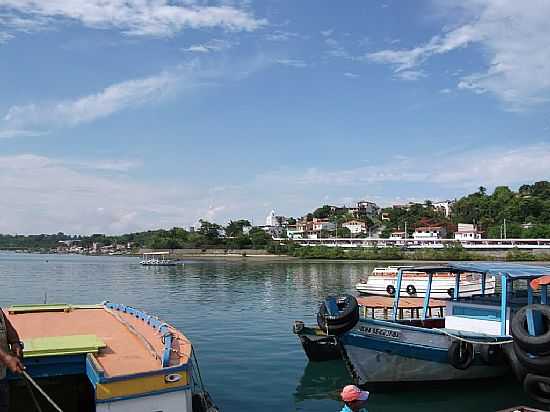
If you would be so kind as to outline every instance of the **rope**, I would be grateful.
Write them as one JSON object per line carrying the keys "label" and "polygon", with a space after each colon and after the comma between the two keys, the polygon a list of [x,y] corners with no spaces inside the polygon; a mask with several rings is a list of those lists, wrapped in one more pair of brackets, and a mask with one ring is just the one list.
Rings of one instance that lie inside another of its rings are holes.
{"label": "rope", "polygon": [[24,369],[21,374],[27,379],[28,383],[29,382],[37,389],[39,393],[41,393],[48,402],[53,406],[55,410],[59,412],[63,412],[59,406],[48,396],[45,392],[30,376]]}
{"label": "rope", "polygon": [[38,412],[42,412],[42,410],[39,403],[38,402],[32,389],[32,387],[29,381],[28,380],[24,380],[25,383],[30,393],[31,397],[32,400]]}
{"label": "rope", "polygon": [[446,331],[443,329],[436,329],[438,328],[434,329],[454,339],[468,343],[474,344],[487,345],[499,345],[513,343],[513,338],[512,340],[500,341],[491,342],[483,341],[479,341],[467,339],[450,333]]}

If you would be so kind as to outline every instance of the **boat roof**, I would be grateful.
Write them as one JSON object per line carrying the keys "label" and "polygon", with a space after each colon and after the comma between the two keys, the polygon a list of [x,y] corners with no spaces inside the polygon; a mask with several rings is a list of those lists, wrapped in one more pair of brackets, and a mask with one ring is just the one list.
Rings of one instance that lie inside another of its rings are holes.
{"label": "boat roof", "polygon": [[445,265],[417,266],[412,269],[408,267],[406,268],[408,271],[431,272],[442,272],[446,271],[455,273],[460,272],[465,272],[484,273],[493,275],[504,276],[514,279],[524,278],[525,279],[536,278],[545,275],[550,275],[550,266],[546,265],[532,265],[515,263],[499,262],[451,262]]}
{"label": "boat roof", "polygon": [[158,252],[144,252],[143,255],[168,255],[171,253],[167,251],[160,251]]}
{"label": "boat roof", "polygon": [[[2,310],[27,346],[47,346],[48,354],[53,355],[65,354],[68,347],[90,346],[90,339],[95,335],[97,344],[93,344],[91,350],[82,350],[92,355],[108,377],[123,376],[156,371],[168,366],[177,366],[187,363],[191,355],[191,344],[183,334],[168,324],[133,308],[121,305],[107,303],[103,305],[89,305],[75,306],[63,304],[53,305],[16,305]],[[165,351],[164,336],[169,331],[173,336],[168,365],[163,365],[163,358]]]}

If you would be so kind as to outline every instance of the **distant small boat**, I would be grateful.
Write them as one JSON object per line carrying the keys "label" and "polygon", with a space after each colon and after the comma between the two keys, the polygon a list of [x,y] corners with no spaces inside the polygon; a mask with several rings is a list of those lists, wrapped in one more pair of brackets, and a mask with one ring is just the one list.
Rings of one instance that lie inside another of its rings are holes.
{"label": "distant small boat", "polygon": [[184,262],[180,260],[167,258],[171,252],[148,252],[143,254],[142,260],[140,262],[141,265],[146,266],[177,266],[184,265]]}
{"label": "distant small boat", "polygon": [[[388,296],[394,296],[396,291],[397,277],[400,268],[403,272],[403,279],[401,289],[400,296],[424,297],[426,293],[428,277],[427,273],[410,270],[414,267],[402,267],[390,266],[385,268],[375,268],[366,280],[362,280],[356,284],[356,290],[362,294]],[[460,278],[460,297],[467,297],[479,294],[495,294],[496,280],[494,276],[487,276],[483,290],[482,291],[483,283],[480,274],[465,273]],[[453,297],[456,284],[456,276],[448,272],[438,272],[432,274],[431,297],[438,299],[449,299]]]}

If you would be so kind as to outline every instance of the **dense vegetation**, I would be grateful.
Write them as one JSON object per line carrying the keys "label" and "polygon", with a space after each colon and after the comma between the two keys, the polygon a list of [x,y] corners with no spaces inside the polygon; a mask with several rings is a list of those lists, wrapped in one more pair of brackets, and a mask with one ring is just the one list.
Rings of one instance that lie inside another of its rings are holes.
{"label": "dense vegetation", "polygon": [[408,225],[407,230],[410,236],[416,227],[430,225],[447,225],[449,229],[449,237],[458,223],[469,223],[476,224],[481,230],[485,231],[488,238],[500,238],[505,236],[509,238],[550,238],[550,182],[543,181],[528,185],[522,185],[516,193],[506,186],[498,186],[490,195],[484,187],[480,187],[478,191],[458,199],[452,208],[451,218],[446,218],[443,212],[438,210],[428,201],[423,204],[414,204],[407,208],[387,208],[383,210],[390,217],[383,234],[387,236],[391,231],[399,229],[404,231],[405,221]]}

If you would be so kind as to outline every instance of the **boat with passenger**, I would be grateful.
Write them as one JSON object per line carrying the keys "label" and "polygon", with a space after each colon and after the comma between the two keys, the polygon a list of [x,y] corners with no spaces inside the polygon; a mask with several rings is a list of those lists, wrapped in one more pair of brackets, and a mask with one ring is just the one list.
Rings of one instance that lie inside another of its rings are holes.
{"label": "boat with passenger", "polygon": [[[550,266],[498,263],[450,263],[442,266],[423,266],[406,269],[427,274],[426,291],[419,319],[404,319],[399,317],[400,293],[396,292],[393,298],[393,309],[390,319],[360,317],[357,302],[348,297],[329,297],[322,303],[318,313],[318,332],[340,352],[357,384],[386,384],[468,380],[498,377],[508,373],[514,374],[530,397],[542,403],[550,404],[550,310],[547,287],[550,282]],[[452,299],[446,302],[446,314],[444,318],[430,316],[428,309],[433,278],[436,273],[450,273],[456,278]],[[460,295],[461,275],[472,273],[481,276],[482,286],[480,294],[465,296]],[[496,293],[486,294],[483,286],[490,276],[498,277],[500,286]],[[397,276],[396,290],[401,292],[404,281],[404,270],[400,269]],[[304,332],[309,330],[303,325],[295,325]]]}
{"label": "boat with passenger", "polygon": [[170,252],[166,251],[161,251],[157,252],[149,252],[143,253],[142,259],[139,263],[143,266],[175,266],[184,265],[184,262],[180,260],[174,259],[169,258]]}
{"label": "boat with passenger", "polygon": [[[429,274],[415,270],[413,266],[388,266],[388,267],[376,267],[369,276],[365,279],[360,280],[356,285],[356,289],[359,293],[369,295],[394,296],[396,291],[397,279],[398,271],[401,270],[403,281],[401,287],[401,296],[425,297],[428,275]],[[482,277],[475,273],[466,273],[461,276],[460,283],[460,296],[463,297],[471,296],[482,293],[482,285],[485,289],[483,293],[490,294],[495,292],[496,280],[495,276],[488,276],[483,286],[480,278]],[[444,272],[432,273],[432,283],[430,297],[438,299],[449,299],[453,296],[455,284],[455,276],[451,273],[443,271]]]}
{"label": "boat with passenger", "polygon": [[[193,346],[183,333],[154,316],[129,306],[108,302],[97,305],[70,305],[66,304],[16,305],[3,309],[5,316],[15,328],[24,344],[24,363],[28,374],[40,384],[63,411],[94,412],[213,412],[217,411],[202,381]],[[37,404],[39,396],[30,396],[24,381],[19,375],[8,374],[15,407],[12,411],[50,410],[47,405]]]}

